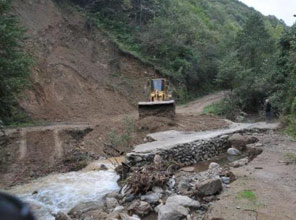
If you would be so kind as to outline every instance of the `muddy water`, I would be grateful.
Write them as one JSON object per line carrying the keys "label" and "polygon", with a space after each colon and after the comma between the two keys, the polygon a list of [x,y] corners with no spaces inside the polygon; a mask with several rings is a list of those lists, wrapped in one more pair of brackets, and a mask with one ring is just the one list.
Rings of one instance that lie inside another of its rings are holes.
{"label": "muddy water", "polygon": [[224,166],[229,164],[230,163],[240,159],[246,157],[246,155],[232,156],[230,156],[226,154],[223,154],[219,156],[211,159],[211,160],[206,161],[202,161],[194,165],[193,165],[189,167],[194,167],[194,172],[202,172],[208,170],[209,168],[210,163],[215,162],[219,164],[220,166]]}
{"label": "muddy water", "polygon": [[37,179],[31,183],[15,187],[8,191],[9,193],[13,193],[26,202],[30,204],[38,220],[54,220],[53,214],[57,213],[58,211],[62,211],[66,213],[69,211],[76,205],[83,202],[97,201],[101,201],[105,195],[111,192],[119,191],[119,187],[117,183],[119,176],[112,170],[108,171],[87,171],[73,172],[62,174],[49,175],[49,176],[43,178]]}

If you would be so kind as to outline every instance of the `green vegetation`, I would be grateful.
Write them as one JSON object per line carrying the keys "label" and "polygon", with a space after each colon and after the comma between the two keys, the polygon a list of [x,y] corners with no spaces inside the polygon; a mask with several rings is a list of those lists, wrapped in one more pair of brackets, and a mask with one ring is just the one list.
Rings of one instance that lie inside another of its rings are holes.
{"label": "green vegetation", "polygon": [[[264,17],[254,10],[235,0],[216,0],[212,1],[202,0],[152,0],[142,1],[128,0],[120,1],[98,0],[68,0],[73,3],[77,4],[89,12],[89,23],[98,25],[98,27],[107,32],[110,37],[119,47],[122,50],[137,57],[143,61],[152,65],[162,74],[170,79],[174,85],[174,95],[179,102],[185,102],[195,97],[211,91],[216,87],[216,76],[221,72],[221,68],[226,61],[224,57],[230,53],[229,49],[233,48],[232,44],[235,40],[250,16],[256,16],[267,30],[258,33],[259,38],[258,45],[262,43],[265,45],[272,41],[276,41],[281,35],[285,28],[285,25],[273,17]],[[235,67],[230,74],[225,78],[231,77],[237,72]],[[271,41],[264,41],[264,36],[270,36]],[[226,82],[222,72],[220,79]],[[273,47],[264,48],[270,53],[272,52],[267,49],[273,49]],[[255,65],[259,65],[262,60],[258,60]],[[243,44],[243,40],[240,42],[236,43]],[[244,60],[248,60],[246,55]],[[245,75],[249,72],[245,70]]]}
{"label": "green vegetation", "polygon": [[128,146],[130,143],[132,133],[134,129],[134,121],[132,118],[126,117],[124,119],[123,130],[121,134],[118,134],[118,132],[114,130],[111,131],[108,135],[108,141],[112,146],[116,148],[121,147],[128,147]]}
{"label": "green vegetation", "polygon": [[10,5],[10,1],[6,0],[1,0],[0,3],[0,107],[0,119],[6,125],[17,122],[24,122],[28,120],[27,116],[23,112],[18,104],[17,100],[19,96],[20,92],[24,87],[28,85],[29,81],[30,68],[31,60],[22,50],[23,46],[22,44],[24,37],[24,31],[19,25],[17,19],[13,16],[9,14]]}
{"label": "green vegetation", "polygon": [[[223,100],[218,102],[217,102],[205,107],[203,111],[204,114],[213,115],[223,116],[230,119],[234,119],[235,117],[235,113],[240,111],[239,110],[237,107],[233,98],[227,98]],[[232,94],[230,94],[230,97],[232,97]]]}
{"label": "green vegetation", "polygon": [[237,196],[237,199],[246,199],[254,203],[255,203],[257,199],[255,193],[253,191],[249,190],[245,190],[240,192],[239,192]]}
{"label": "green vegetation", "polygon": [[284,156],[287,161],[287,162],[291,163],[296,164],[296,154],[289,152],[287,154],[286,152]]}

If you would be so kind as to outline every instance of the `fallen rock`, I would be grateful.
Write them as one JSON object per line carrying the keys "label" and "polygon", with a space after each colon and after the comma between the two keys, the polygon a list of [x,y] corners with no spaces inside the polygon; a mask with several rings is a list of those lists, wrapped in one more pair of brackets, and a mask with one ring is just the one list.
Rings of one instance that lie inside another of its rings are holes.
{"label": "fallen rock", "polygon": [[66,214],[60,211],[56,214],[55,219],[56,220],[71,220],[71,218]]}
{"label": "fallen rock", "polygon": [[238,149],[234,148],[230,148],[227,150],[227,154],[231,156],[237,156],[241,154],[241,153]]}
{"label": "fallen rock", "polygon": [[194,172],[195,170],[196,169],[192,166],[190,167],[184,167],[180,169],[181,171],[188,172]]}
{"label": "fallen rock", "polygon": [[124,206],[119,206],[121,205],[117,206],[116,206],[113,211],[114,212],[122,212],[120,211],[124,210]]}
{"label": "fallen rock", "polygon": [[211,162],[209,166],[209,169],[215,169],[220,167],[221,166],[217,163],[213,162]]}
{"label": "fallen rock", "polygon": [[249,161],[249,159],[248,158],[244,158],[233,162],[228,165],[235,168],[236,168],[247,165]]}
{"label": "fallen rock", "polygon": [[247,140],[247,144],[253,144],[258,142],[259,140],[259,139],[253,136],[252,137],[248,137]]}
{"label": "fallen rock", "polygon": [[164,205],[161,205],[156,208],[156,210],[158,213],[158,220],[179,220],[182,218],[186,217],[189,213],[188,209],[185,208],[185,207],[172,204],[168,204]]}
{"label": "fallen rock", "polygon": [[152,209],[149,203],[144,201],[142,201],[136,200],[138,201],[134,201],[128,208],[128,211],[136,214],[140,216],[145,216],[149,214],[149,213]]}
{"label": "fallen rock", "polygon": [[166,204],[167,205],[171,204],[172,205],[177,206],[181,206],[193,208],[198,208],[200,207],[200,203],[197,201],[190,198],[186,196],[178,195],[173,195],[175,196],[171,196],[167,199]]}
{"label": "fallen rock", "polygon": [[195,190],[196,190],[198,195],[203,196],[208,196],[216,194],[222,191],[222,183],[220,179],[221,178],[215,178],[213,179],[209,179],[201,182],[197,182],[195,185]]}
{"label": "fallen rock", "polygon": [[164,191],[161,187],[157,186],[154,186],[152,189],[153,192],[156,193],[162,194]]}
{"label": "fallen rock", "polygon": [[248,157],[249,161],[251,161],[255,158],[264,151],[262,150],[264,149],[253,147],[248,147],[247,150]]}
{"label": "fallen rock", "polygon": [[237,133],[235,134],[233,134],[229,139],[229,141],[232,147],[237,149],[241,151],[244,151],[246,148],[247,143],[248,145],[248,138],[245,137]]}
{"label": "fallen rock", "polygon": [[180,180],[178,180],[177,185],[177,192],[180,192],[181,194],[188,191],[189,190],[191,186],[190,185],[190,179],[186,178],[180,178]]}
{"label": "fallen rock", "polygon": [[121,219],[122,220],[141,220],[137,215],[129,216],[129,215],[125,213],[121,213],[119,214]]}
{"label": "fallen rock", "polygon": [[122,199],[123,196],[121,194],[114,192],[110,192],[112,193],[108,193],[106,197],[107,198],[114,198],[118,200],[118,199]]}
{"label": "fallen rock", "polygon": [[161,193],[149,192],[145,195],[141,196],[141,200],[145,201],[151,204],[157,203],[160,199],[162,196],[162,194]]}
{"label": "fallen rock", "polygon": [[119,205],[117,200],[114,198],[106,198],[106,206],[108,210],[112,210]]}
{"label": "fallen rock", "polygon": [[103,209],[104,205],[104,203],[102,202],[83,202],[85,203],[80,203],[73,207],[68,213],[69,216],[74,217],[80,216],[82,214],[91,210],[98,210]]}

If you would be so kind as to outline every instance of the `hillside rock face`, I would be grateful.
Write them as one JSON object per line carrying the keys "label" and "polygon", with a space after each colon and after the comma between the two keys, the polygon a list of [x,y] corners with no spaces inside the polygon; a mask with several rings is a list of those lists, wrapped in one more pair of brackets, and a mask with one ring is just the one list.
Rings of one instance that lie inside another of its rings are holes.
{"label": "hillside rock face", "polygon": [[14,1],[14,14],[19,17],[21,23],[27,31],[26,49],[35,57],[35,65],[31,75],[32,87],[24,93],[24,97],[20,102],[21,106],[34,118],[52,121],[93,121],[107,115],[112,116],[124,113],[133,110],[136,103],[147,98],[143,92],[146,81],[155,75],[154,69],[125,54],[121,53],[94,25],[90,25],[87,19],[80,15],[77,10],[66,5],[59,5],[50,0],[34,0],[30,1]]}

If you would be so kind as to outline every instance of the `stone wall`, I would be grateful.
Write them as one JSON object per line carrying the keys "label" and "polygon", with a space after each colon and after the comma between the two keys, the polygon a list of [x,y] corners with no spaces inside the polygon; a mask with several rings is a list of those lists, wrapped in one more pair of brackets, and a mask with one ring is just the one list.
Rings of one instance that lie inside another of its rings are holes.
{"label": "stone wall", "polygon": [[198,162],[207,160],[214,157],[226,152],[229,147],[228,135],[224,135],[213,138],[200,140],[189,143],[179,144],[174,146],[167,149],[158,149],[157,151],[146,153],[142,153],[132,152],[127,154],[126,158],[129,165],[136,166],[141,166],[148,163],[152,162],[154,158],[155,154],[159,154],[163,160],[168,161],[175,161],[181,163],[185,165],[189,165],[194,164]]}

